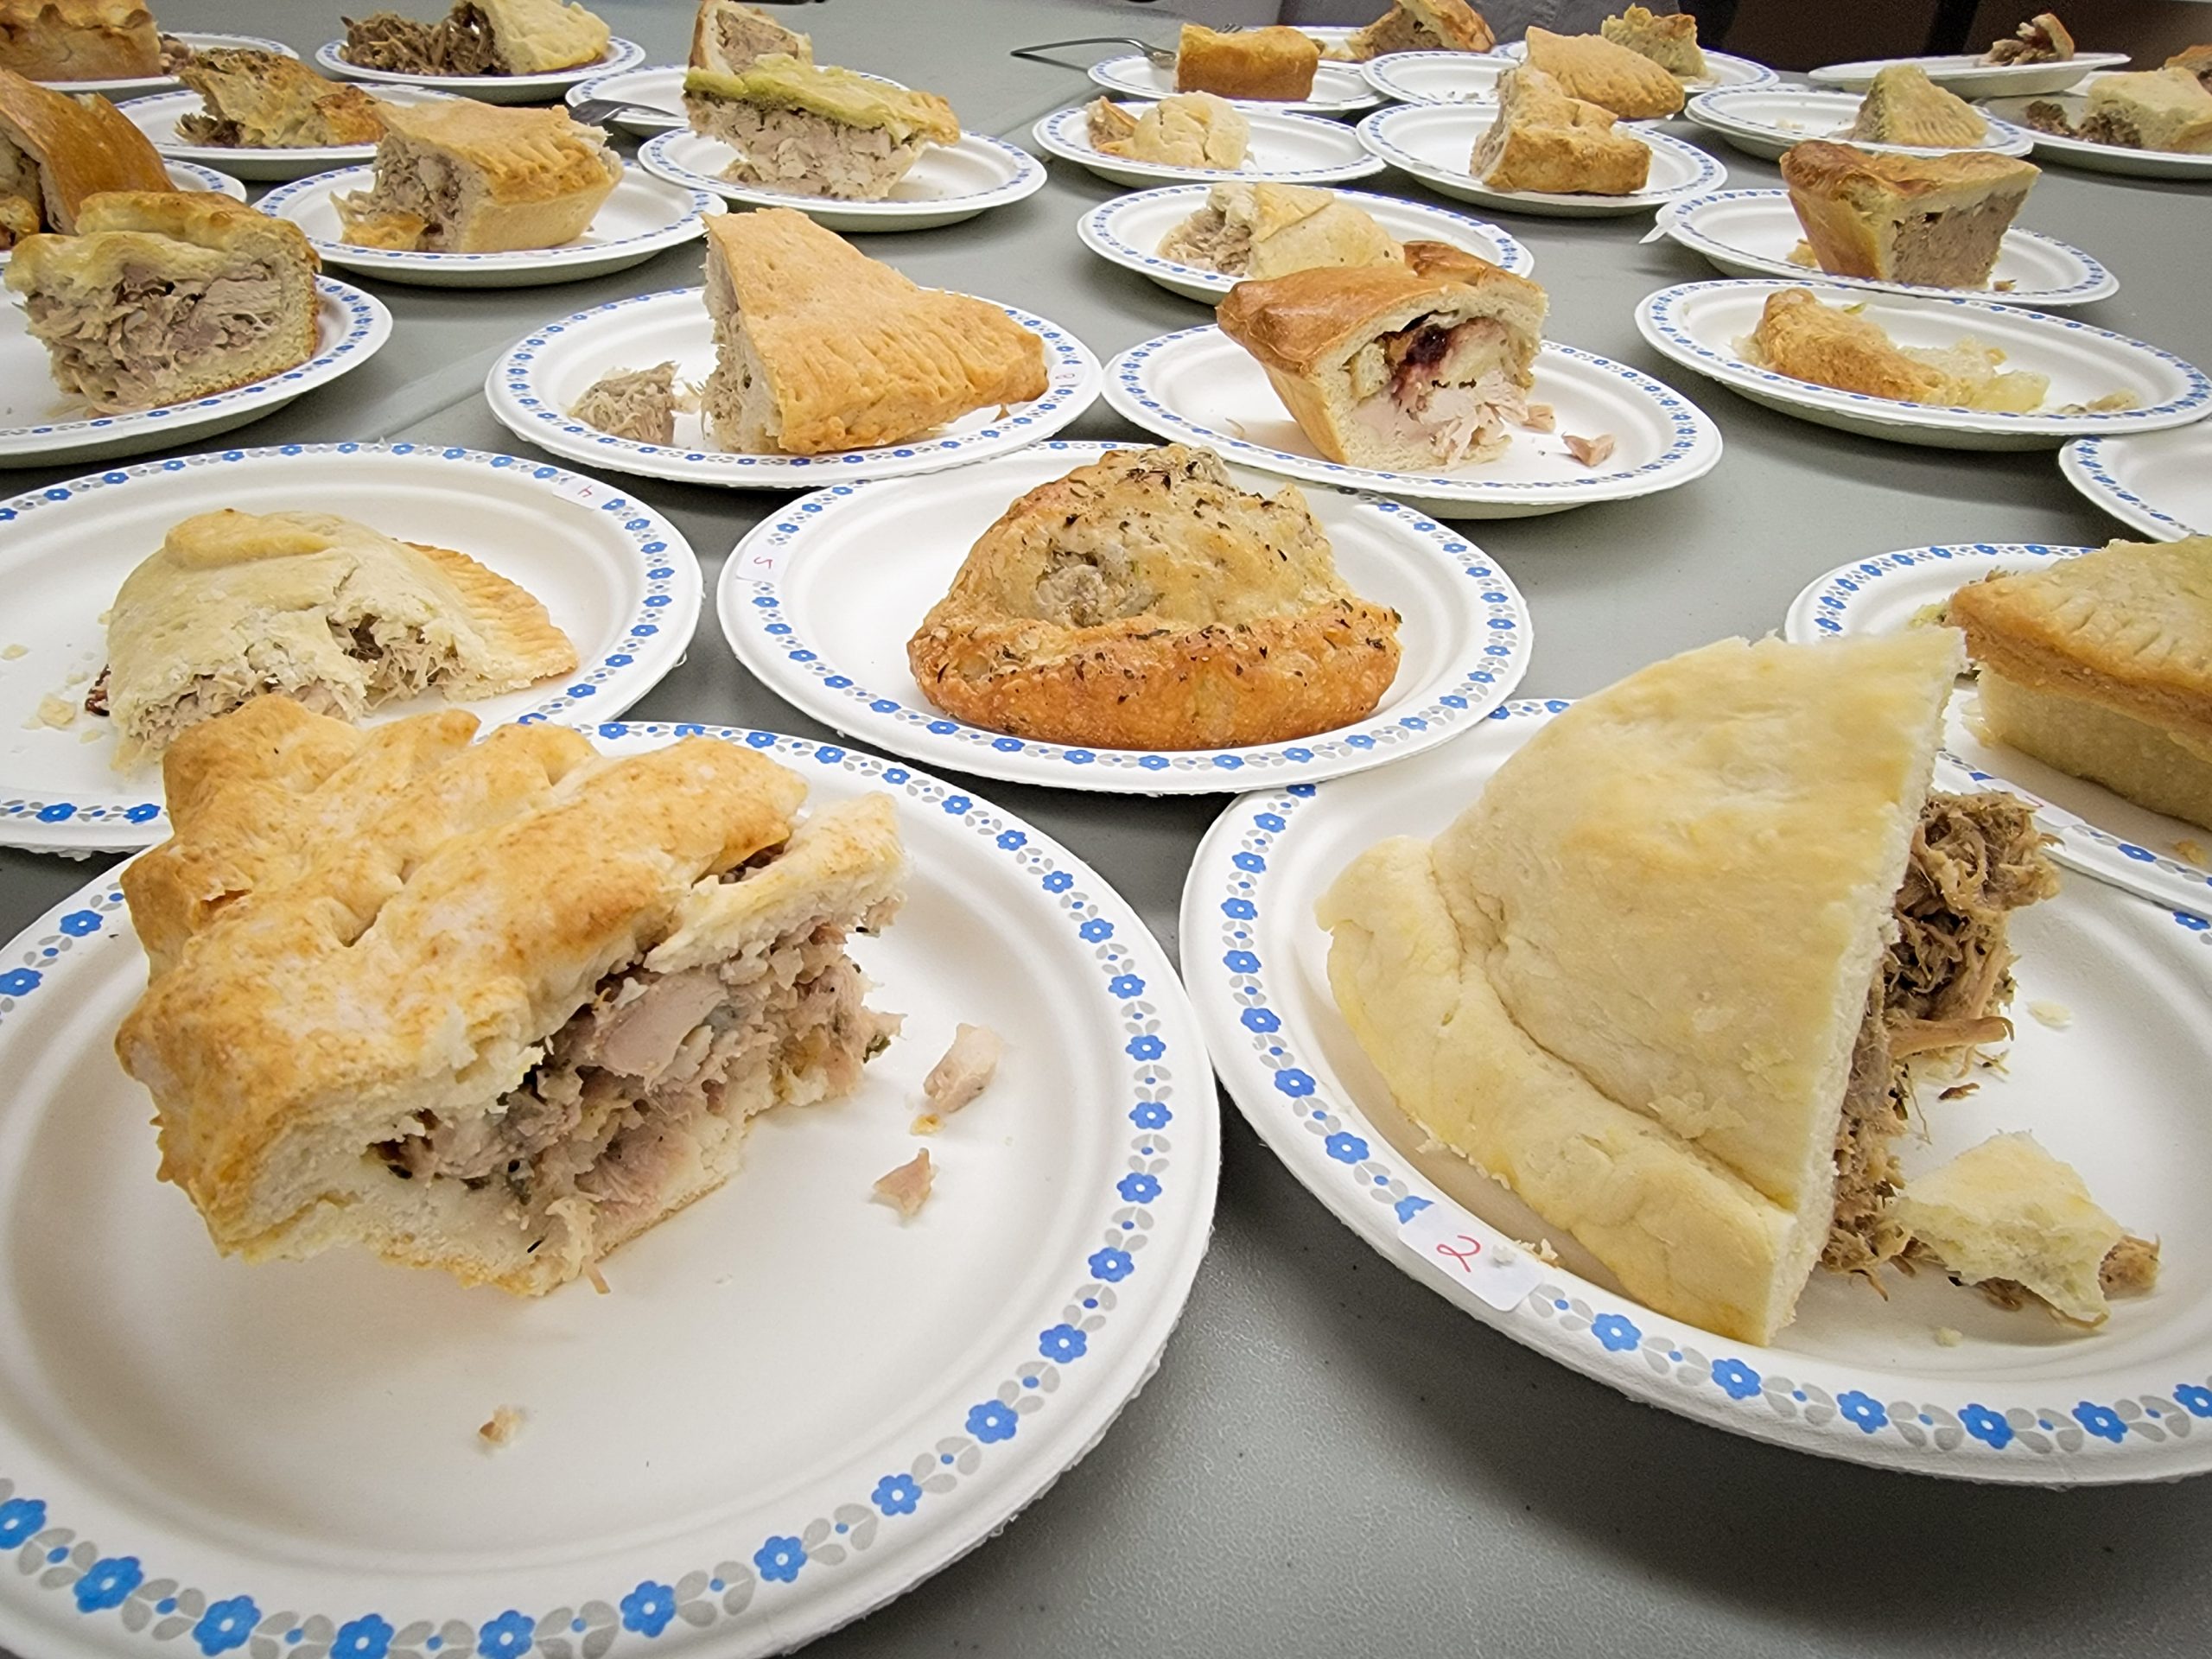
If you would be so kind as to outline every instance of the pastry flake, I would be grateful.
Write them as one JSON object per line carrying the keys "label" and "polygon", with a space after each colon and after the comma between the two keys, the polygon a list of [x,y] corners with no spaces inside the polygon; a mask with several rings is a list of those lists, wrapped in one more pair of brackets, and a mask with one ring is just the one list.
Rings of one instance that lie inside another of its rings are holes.
{"label": "pastry flake", "polygon": [[1526,31],[1526,63],[1554,77],[1567,94],[1602,106],[1627,119],[1654,118],[1679,113],[1687,100],[1681,82],[1651,59],[1603,36],[1592,35],[1563,35],[1532,26]]}
{"label": "pastry flake", "polygon": [[73,97],[35,84],[12,71],[0,69],[0,196],[13,196],[25,204],[32,216],[24,226],[24,209],[14,209],[10,218],[24,236],[42,227],[64,233],[76,231],[78,208],[87,197],[104,191],[169,192],[175,188],[158,153],[145,135],[105,99],[96,95]]}
{"label": "pastry flake", "polygon": [[1399,0],[1374,22],[1354,33],[1347,41],[1347,57],[1363,62],[1393,52],[1450,50],[1479,53],[1490,51],[1496,42],[1493,32],[1482,15],[1461,0]]}
{"label": "pastry flake", "polygon": [[1179,93],[1145,105],[1141,114],[1132,118],[1125,108],[1102,96],[1087,107],[1087,133],[1092,147],[1106,154],[1151,163],[1230,171],[1243,165],[1249,143],[1249,125],[1244,116],[1226,100],[1207,92]]}
{"label": "pastry flake", "polygon": [[1215,184],[1209,192],[1206,205],[1173,229],[1158,250],[1162,257],[1232,276],[1268,277],[1313,267],[1395,264],[1402,259],[1399,245],[1361,208],[1326,190],[1294,185],[1236,181]]}
{"label": "pastry flake", "polygon": [[1986,119],[1962,99],[1936,85],[1918,65],[1896,62],[1878,70],[1863,96],[1853,123],[1836,136],[1840,139],[1924,148],[1974,148],[1986,142],[1989,130]]}
{"label": "pastry flake", "polygon": [[330,82],[293,57],[257,50],[209,48],[198,51],[176,72],[183,85],[200,95],[205,111],[177,118],[178,135],[189,143],[211,147],[265,149],[315,148],[375,144],[384,132],[380,102],[359,86]]}
{"label": "pastry flake", "polygon": [[164,73],[163,48],[151,13],[140,0],[0,0],[0,67],[36,81],[72,81],[149,78]]}
{"label": "pastry flake", "polygon": [[600,129],[578,124],[563,110],[532,110],[453,99],[409,105],[385,105],[382,112],[385,130],[376,154],[372,188],[332,197],[347,241],[359,245],[449,253],[505,251],[561,246],[582,236],[622,177],[623,165]]}
{"label": "pastry flake", "polygon": [[1821,269],[1832,274],[1949,288],[1986,288],[2000,254],[2003,238],[2040,173],[2025,161],[1977,150],[1923,157],[1868,152],[1824,140],[1794,145],[1780,160],[1790,201]]}
{"label": "pastry flake", "polygon": [[1605,17],[1600,26],[1600,37],[1648,58],[1680,80],[1694,81],[1707,79],[1708,70],[1698,41],[1697,18],[1687,12],[1656,15],[1643,5],[1630,5],[1623,15]]}
{"label": "pastry flake", "polygon": [[1738,343],[1747,360],[1799,380],[1878,398],[1994,412],[2028,412],[2040,408],[2049,390],[2048,377],[2032,372],[2002,372],[2005,353],[1967,338],[1948,348],[1898,347],[1878,324],[1853,308],[1825,305],[1809,290],[1797,287],[1770,294],[1753,335]]}
{"label": "pastry flake", "polygon": [[1206,92],[1225,98],[1274,101],[1297,101],[1310,99],[1320,52],[1315,41],[1295,29],[1281,25],[1231,32],[1217,32],[1200,24],[1185,22],[1181,27],[1175,67],[1175,89],[1178,92]]}
{"label": "pastry flake", "polygon": [[962,131],[950,105],[934,94],[898,87],[847,69],[820,67],[788,55],[770,54],[733,73],[695,67],[685,73],[683,101],[691,129],[737,151],[722,176],[800,194],[847,200],[882,200],[906,174],[929,145],[957,144]]}
{"label": "pastry flake", "polygon": [[1610,110],[1569,95],[1556,79],[1541,70],[1522,64],[1505,72],[1498,80],[1499,111],[1474,147],[1469,163],[1471,174],[1497,190],[1628,196],[1643,189],[1653,155],[1650,146],[1617,129],[1617,118]]}

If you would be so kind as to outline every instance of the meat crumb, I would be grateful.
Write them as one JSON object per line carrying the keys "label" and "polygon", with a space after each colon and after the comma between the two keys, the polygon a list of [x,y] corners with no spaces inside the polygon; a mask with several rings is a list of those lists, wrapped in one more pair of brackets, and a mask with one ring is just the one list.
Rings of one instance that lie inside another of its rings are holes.
{"label": "meat crumb", "polygon": [[1527,429],[1547,433],[1555,430],[1556,423],[1555,412],[1552,405],[1539,404],[1531,404],[1527,406],[1522,424]]}
{"label": "meat crumb", "polygon": [[1005,1047],[1003,1039],[990,1027],[958,1023],[953,1041],[924,1080],[924,1093],[926,1103],[938,1117],[949,1116],[976,1099],[993,1079]]}
{"label": "meat crumb", "polygon": [[1609,433],[1586,438],[1568,434],[1562,435],[1562,441],[1569,454],[1586,467],[1595,467],[1611,456],[1616,448],[1616,439]]}
{"label": "meat crumb", "polygon": [[495,1408],[490,1418],[479,1427],[478,1433],[489,1449],[503,1448],[512,1442],[522,1426],[524,1414],[518,1409],[505,1404]]}
{"label": "meat crumb", "polygon": [[605,1295],[611,1294],[611,1287],[597,1265],[594,1263],[587,1268],[586,1276],[598,1295]]}
{"label": "meat crumb", "polygon": [[1963,1342],[1963,1335],[1959,1330],[1946,1326],[1940,1326],[1934,1329],[1934,1338],[1937,1345],[1948,1348],[1957,1348]]}
{"label": "meat crumb", "polygon": [[1999,279],[1993,282],[1992,287],[1994,291],[2007,292],[2013,290],[2017,286],[2017,279]]}
{"label": "meat crumb", "polygon": [[0,647],[0,659],[11,660],[18,659],[28,654],[29,647],[19,643],[11,643],[3,647]]}
{"label": "meat crumb", "polygon": [[1938,1098],[1943,1102],[1966,1097],[1978,1092],[1979,1084],[1963,1083],[1945,1089],[1940,1092]]}
{"label": "meat crumb", "polygon": [[68,728],[74,721],[79,710],[74,700],[52,695],[42,696],[33,715],[23,722],[24,729],[36,729],[42,727],[59,730]]}
{"label": "meat crumb", "polygon": [[2186,861],[2201,866],[2212,862],[2202,844],[2191,839],[2183,838],[2173,842],[2175,853]]}
{"label": "meat crumb", "polygon": [[1808,242],[1800,239],[1786,257],[1786,263],[1810,269],[1817,267],[1817,258]]}
{"label": "meat crumb", "polygon": [[943,1125],[941,1117],[934,1113],[924,1113],[915,1116],[910,1125],[910,1133],[918,1135],[930,1135],[938,1133]]}
{"label": "meat crumb", "polygon": [[2063,1003],[2046,999],[2030,1001],[2028,1010],[2037,1022],[2051,1029],[2063,1029],[2070,1026],[2073,1017],[2071,1010]]}
{"label": "meat crumb", "polygon": [[908,1219],[917,1214],[930,1195],[934,1173],[927,1149],[918,1151],[913,1159],[887,1173],[874,1184],[874,1195],[896,1207]]}

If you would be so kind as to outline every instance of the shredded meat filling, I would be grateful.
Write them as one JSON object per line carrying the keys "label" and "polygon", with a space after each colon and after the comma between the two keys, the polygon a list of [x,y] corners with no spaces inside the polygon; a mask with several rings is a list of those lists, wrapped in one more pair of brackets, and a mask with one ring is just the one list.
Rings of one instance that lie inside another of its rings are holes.
{"label": "shredded meat filling", "polygon": [[762,184],[796,194],[844,200],[876,200],[885,199],[928,147],[928,141],[918,134],[900,142],[887,127],[842,123],[804,109],[765,107],[747,101],[687,93],[685,102],[694,130],[725,143],[738,153],[721,175],[733,181]]}
{"label": "shredded meat filling", "polygon": [[32,293],[25,302],[31,330],[54,355],[55,378],[102,409],[140,408],[160,403],[164,379],[178,362],[202,359],[251,345],[274,328],[283,302],[280,280],[266,263],[248,261],[206,281],[166,278],[140,265],[125,265],[115,287],[99,295]]}
{"label": "shredded meat filling", "polygon": [[493,75],[504,73],[497,59],[492,22],[477,6],[463,3],[436,23],[424,23],[389,12],[375,13],[361,22],[344,18],[346,32],[342,54],[348,62],[362,67],[397,73],[455,76]]}
{"label": "shredded meat filling", "polygon": [[1508,428],[1527,420],[1526,392],[1508,370],[1505,355],[1510,338],[1502,322],[1482,317],[1450,325],[1429,317],[1361,347],[1349,367],[1360,416],[1390,429],[1414,429],[1423,434],[1441,461],[1449,466],[1471,454],[1478,460],[1491,457],[1508,442]]}

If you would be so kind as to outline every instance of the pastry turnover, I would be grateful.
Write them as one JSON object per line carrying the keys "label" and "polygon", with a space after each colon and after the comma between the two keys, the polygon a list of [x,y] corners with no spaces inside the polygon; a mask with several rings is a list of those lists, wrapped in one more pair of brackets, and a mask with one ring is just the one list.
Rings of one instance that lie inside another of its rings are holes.
{"label": "pastry turnover", "polygon": [[1572,1235],[1650,1308],[1740,1341],[1764,1342],[1788,1323],[1814,1264],[1869,1273],[1909,1243],[1889,1209],[1899,1178],[1892,1148],[1909,1126],[1913,1070],[1955,1064],[2010,1029],[1998,1014],[2012,991],[2006,914],[2056,890],[2028,808],[2009,795],[1930,796],[1944,706],[1963,657],[1955,632],[1936,628],[1811,645],[1728,640],[1644,669],[1559,715],[1504,762],[1473,803],[1435,839],[1390,838],[1359,855],[1320,900],[1317,918],[1331,934],[1328,982],[1352,1033],[1412,1121]]}
{"label": "pastry turnover", "polygon": [[1824,305],[1810,290],[1794,287],[1770,294],[1753,335],[1737,343],[1747,359],[1794,378],[1874,397],[1997,412],[2029,412],[2040,407],[2049,389],[2048,378],[2037,372],[2002,371],[2005,353],[1967,338],[1947,348],[1898,347],[1878,324],[1853,307]]}
{"label": "pastry turnover", "polygon": [[1648,181],[1652,148],[1617,128],[1617,118],[1610,110],[1569,95],[1554,77],[1525,63],[1507,71],[1498,79],[1499,111],[1477,143],[1470,160],[1470,172],[1495,189],[1625,196],[1641,191]]}
{"label": "pastry turnover", "polygon": [[612,32],[604,21],[574,0],[461,0],[447,17],[429,25],[387,12],[377,13],[360,22],[345,19],[346,33],[340,54],[353,65],[397,73],[439,76],[537,75],[592,65],[606,54]]}
{"label": "pastry turnover", "polygon": [[185,734],[164,766],[174,837],[131,865],[123,887],[149,962],[149,985],[115,1040],[118,1058],[154,1097],[163,1177],[188,1194],[218,1249],[253,1261],[305,1257],[343,1243],[522,1294],[543,1294],[728,1179],[739,1166],[747,1122],[764,1110],[849,1095],[898,1021],[871,1011],[846,938],[887,923],[898,906],[903,861],[891,798],[874,794],[801,816],[806,784],[766,757],[702,737],[616,760],[574,730],[507,725],[472,745],[476,721],[460,710],[423,715],[365,732],[268,697]]}
{"label": "pastry turnover", "polygon": [[201,97],[205,112],[179,117],[176,130],[182,139],[195,145],[265,149],[335,147],[377,143],[384,130],[379,102],[359,86],[328,81],[293,57],[256,50],[209,48],[195,52],[177,71],[180,80]]}
{"label": "pastry turnover", "polygon": [[1966,631],[1969,651],[1979,665],[1980,716],[1992,737],[2065,772],[2095,781],[2146,807],[2212,828],[2212,538],[2201,536],[2156,545],[2119,541],[2097,552],[1968,585],[1953,594],[1948,615]]}
{"label": "pastry turnover", "polygon": [[988,301],[919,287],[795,210],[773,208],[709,218],[705,299],[715,326],[718,364],[704,385],[704,413],[716,442],[733,451],[819,454],[897,442],[920,435],[973,410],[1026,402],[1044,396],[1048,382],[1042,340]]}
{"label": "pastry turnover", "polygon": [[1821,269],[1833,274],[1951,288],[1982,288],[1989,283],[2005,233],[2040,172],[2026,161],[1982,151],[1960,151],[1925,157],[1867,152],[1822,140],[1793,145],[1779,163],[1790,200]]}
{"label": "pastry turnover", "polygon": [[42,234],[21,242],[5,273],[6,286],[22,297],[29,333],[46,346],[54,381],[98,410],[114,411],[173,404],[267,378],[308,360],[316,351],[319,328],[315,256],[300,228],[217,194],[164,192],[97,194],[79,204],[75,235]]}
{"label": "pastry turnover", "polygon": [[733,0],[700,0],[688,59],[689,65],[735,74],[761,57],[781,54],[809,64],[814,60],[810,36],[788,29],[760,9]]}
{"label": "pastry turnover", "polygon": [[141,0],[0,0],[0,67],[39,81],[73,81],[155,77],[164,73],[162,48],[153,16]]}
{"label": "pastry turnover", "polygon": [[2075,57],[2075,41],[2059,18],[2046,11],[2018,25],[2013,35],[1993,43],[1980,61],[1992,65],[2025,64],[2061,61]]}
{"label": "pastry turnover", "polygon": [[914,677],[931,702],[972,725],[1063,744],[1159,750],[1278,742],[1346,725],[1371,712],[1394,678],[1399,658],[1395,613],[1355,595],[1337,574],[1327,537],[1294,486],[1285,485],[1273,499],[1238,489],[1213,451],[1175,445],[1113,453],[1022,496],[976,541],[948,592],[932,608],[906,646]]}
{"label": "pastry turnover", "polygon": [[1412,243],[1404,265],[1314,269],[1236,285],[1217,309],[1218,326],[1255,359],[1308,440],[1328,459],[1365,468],[1427,474],[1463,461],[1492,460],[1510,445],[1509,427],[1525,423],[1547,296],[1535,283],[1459,250],[1433,243]]}
{"label": "pastry turnover", "polygon": [[734,73],[694,67],[684,74],[684,102],[691,129],[737,151],[722,176],[798,194],[848,200],[881,200],[906,175],[928,146],[957,144],[962,131],[950,105],[935,94],[901,88],[848,69],[820,67],[788,54],[760,56]]}
{"label": "pastry turnover", "polygon": [[457,700],[512,691],[576,667],[575,647],[531,594],[458,551],[399,542],[352,520],[309,511],[254,515],[226,509],[182,520],[122,584],[108,620],[108,706],[118,732],[118,766],[162,753],[181,732],[268,692],[349,722],[377,707],[434,691]]}
{"label": "pastry turnover", "polygon": [[1105,154],[1158,164],[1221,170],[1236,169],[1245,162],[1250,128],[1244,116],[1226,100],[1208,92],[1176,94],[1143,106],[1141,115],[1132,116],[1127,108],[1101,96],[1087,107],[1087,135],[1093,147]]}
{"label": "pastry turnover", "polygon": [[576,124],[561,109],[522,109],[454,99],[410,105],[385,105],[381,112],[386,131],[378,148],[372,188],[333,197],[346,241],[361,246],[440,252],[483,252],[556,247],[581,237],[622,176],[623,166],[601,130]]}
{"label": "pastry turnover", "polygon": [[[175,188],[158,153],[140,129],[99,95],[69,96],[40,86],[13,72],[0,69],[0,198],[19,198],[30,214],[24,233],[40,229],[73,232],[80,203],[101,191],[166,191]],[[16,209],[13,219],[22,225],[23,209]]]}
{"label": "pastry turnover", "polygon": [[1606,17],[1600,25],[1600,37],[1645,56],[1680,80],[1697,80],[1707,78],[1707,67],[1699,45],[1696,17],[1687,11],[1657,16],[1642,5],[1630,5],[1623,15]]}
{"label": "pastry turnover", "polygon": [[1185,22],[1181,27],[1175,67],[1175,88],[1178,92],[1205,92],[1231,99],[1294,102],[1310,98],[1319,55],[1319,44],[1296,29],[1281,25],[1232,32],[1217,32],[1199,24]]}
{"label": "pastry turnover", "polygon": [[1400,0],[1373,22],[1355,32],[1348,41],[1348,56],[1359,61],[1397,52],[1434,50],[1487,52],[1495,45],[1495,36],[1482,15],[1461,0]]}
{"label": "pastry turnover", "polygon": [[1294,185],[1236,182],[1217,183],[1209,191],[1206,205],[1172,231],[1159,250],[1162,257],[1233,276],[1266,278],[1313,267],[1398,264],[1402,259],[1399,245],[1361,208],[1326,190]]}
{"label": "pastry turnover", "polygon": [[1675,114],[1684,107],[1685,93],[1677,79],[1647,56],[1597,35],[1562,35],[1533,26],[1526,31],[1526,63],[1554,77],[1567,94],[1598,105],[1624,118],[1653,118]]}
{"label": "pastry turnover", "polygon": [[1853,124],[1837,136],[1865,143],[1930,148],[1971,148],[1982,144],[1989,133],[1986,119],[1963,99],[1935,84],[1918,65],[1896,62],[1878,71],[1865,93]]}

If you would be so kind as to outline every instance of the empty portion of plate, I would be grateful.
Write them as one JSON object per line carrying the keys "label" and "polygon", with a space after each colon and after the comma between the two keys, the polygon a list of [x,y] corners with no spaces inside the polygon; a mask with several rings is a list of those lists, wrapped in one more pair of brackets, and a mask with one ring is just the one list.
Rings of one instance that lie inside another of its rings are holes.
{"label": "empty portion of plate", "polygon": [[1965,99],[2034,96],[2064,91],[2094,71],[2120,67],[2128,61],[2127,53],[2079,51],[2072,57],[2060,61],[1993,65],[1984,62],[1979,54],[1935,55],[1846,62],[1821,67],[1808,73],[1811,81],[1862,92],[1881,70],[1896,63],[1919,67],[1935,84]]}
{"label": "empty portion of plate", "polygon": [[1370,85],[1384,98],[1405,104],[1495,104],[1497,80],[1516,60],[1502,54],[1478,54],[1444,50],[1390,54],[1357,66]]}
{"label": "empty portion of plate", "polygon": [[2156,539],[2165,540],[2192,535],[2212,535],[2212,424],[2199,423],[2164,431],[2120,437],[2079,439],[2068,445],[2059,456],[2063,475],[2084,495],[2125,524]]}

